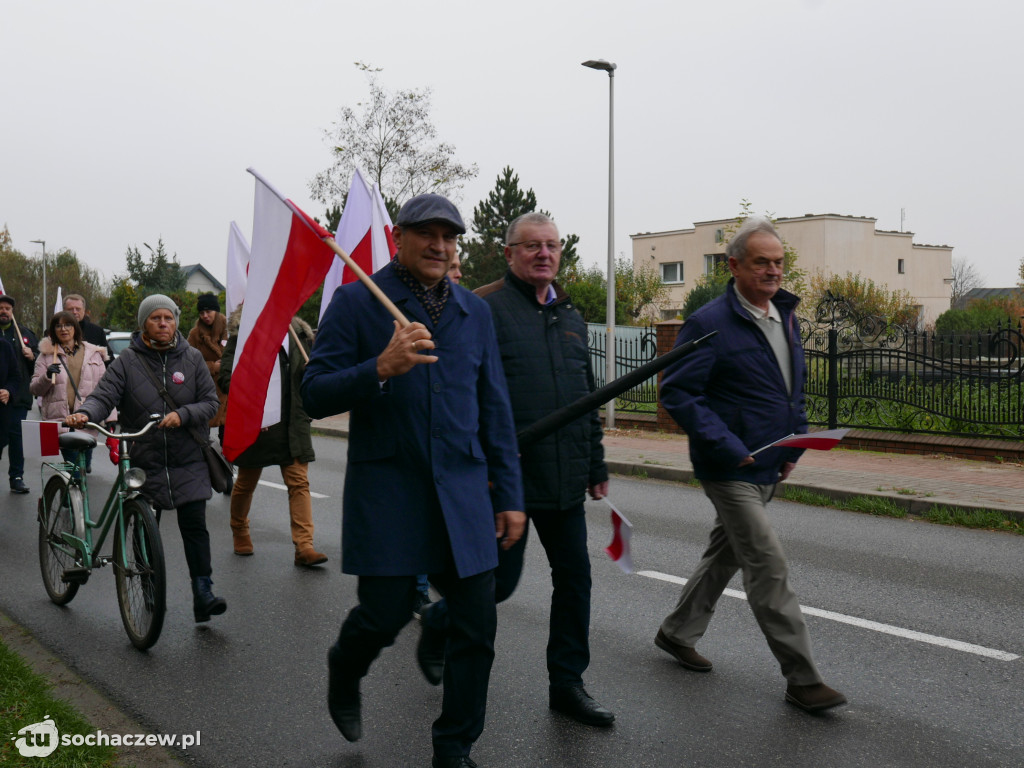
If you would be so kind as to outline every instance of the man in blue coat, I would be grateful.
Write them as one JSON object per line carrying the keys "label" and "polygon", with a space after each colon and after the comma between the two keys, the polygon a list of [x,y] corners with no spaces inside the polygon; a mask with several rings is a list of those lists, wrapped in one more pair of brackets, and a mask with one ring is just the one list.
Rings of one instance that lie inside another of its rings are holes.
{"label": "man in blue coat", "polygon": [[506,549],[520,539],[525,522],[521,480],[511,408],[490,312],[484,302],[445,277],[464,225],[455,205],[438,194],[413,197],[401,209],[393,234],[398,258],[372,276],[374,281],[412,323],[402,328],[362,283],[356,282],[338,288],[322,321],[302,385],[304,408],[313,419],[350,411],[350,435],[343,505],[342,571],[357,575],[359,604],[350,611],[329,654],[329,712],[344,737],[353,742],[361,736],[359,683],[373,661],[411,618],[417,594],[416,575],[424,572],[447,598],[453,627],[446,647],[442,712],[433,725],[433,767],[475,766],[467,755],[482,731],[496,627],[493,571],[497,564],[496,535]]}
{"label": "man in blue coat", "polygon": [[663,406],[687,433],[695,474],[718,513],[706,552],[685,587],[675,610],[663,621],[654,643],[692,671],[709,672],[713,664],[694,649],[710,622],[716,602],[737,570],[742,570],[747,600],[787,680],[786,701],[812,713],[846,703],[844,695],[824,684],[812,658],[809,637],[799,604],[788,582],[786,557],[767,517],[766,506],[779,482],[787,479],[802,451],[775,447],[752,455],[759,448],[792,433],[806,432],[804,388],[805,368],[795,311],[799,298],[781,288],[785,249],[771,221],[756,216],[745,221],[726,249],[732,279],[725,293],[688,317],[679,335],[677,345],[717,330],[719,334],[667,369],[660,390]]}

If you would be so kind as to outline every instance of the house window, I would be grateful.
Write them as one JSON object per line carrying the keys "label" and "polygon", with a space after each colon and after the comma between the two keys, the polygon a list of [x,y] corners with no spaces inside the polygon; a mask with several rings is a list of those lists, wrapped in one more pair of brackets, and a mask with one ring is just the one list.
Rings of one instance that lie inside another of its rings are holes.
{"label": "house window", "polygon": [[669,284],[684,283],[684,277],[683,262],[665,263],[661,265],[661,277],[663,283]]}
{"label": "house window", "polygon": [[724,229],[715,229],[715,243],[722,243],[724,240]]}
{"label": "house window", "polygon": [[905,260],[901,258],[898,261],[898,274],[905,274]]}
{"label": "house window", "polygon": [[716,266],[720,264],[725,265],[727,262],[727,257],[723,254],[705,254],[705,267],[704,271],[705,275],[711,275],[715,270]]}

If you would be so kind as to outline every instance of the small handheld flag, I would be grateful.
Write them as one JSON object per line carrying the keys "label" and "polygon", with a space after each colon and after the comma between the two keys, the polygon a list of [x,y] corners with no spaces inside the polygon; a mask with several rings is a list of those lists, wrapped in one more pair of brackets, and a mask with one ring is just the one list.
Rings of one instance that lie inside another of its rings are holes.
{"label": "small handheld flag", "polygon": [[59,455],[59,441],[60,423],[56,421],[45,421],[23,420],[21,423],[23,451],[25,458],[40,458]]}
{"label": "small handheld flag", "polygon": [[801,434],[792,434],[768,444],[752,452],[751,456],[773,447],[785,447],[802,448],[818,450],[829,450],[837,445],[850,430],[845,428],[825,431]]}
{"label": "small handheld flag", "polygon": [[626,573],[633,573],[634,571],[631,553],[631,541],[632,525],[606,496],[604,500],[611,510],[611,519],[613,530],[612,541],[605,550],[611,559]]}

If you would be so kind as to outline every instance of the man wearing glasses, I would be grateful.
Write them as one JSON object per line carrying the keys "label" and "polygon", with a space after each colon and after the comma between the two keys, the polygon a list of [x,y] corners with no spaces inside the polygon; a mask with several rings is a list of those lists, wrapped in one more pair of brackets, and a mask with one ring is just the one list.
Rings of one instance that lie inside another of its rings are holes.
{"label": "man wearing glasses", "polygon": [[[581,676],[588,666],[591,578],[584,507],[587,490],[595,500],[607,495],[608,473],[604,460],[601,427],[596,410],[522,450],[520,458],[528,523],[518,544],[500,552],[496,577],[496,602],[500,602],[512,595],[520,577],[530,520],[544,546],[552,571],[553,590],[547,654],[550,708],[590,726],[610,726],[615,715],[588,695]],[[557,227],[547,215],[530,212],[514,220],[507,230],[505,254],[509,269],[503,279],[475,290],[491,307],[506,377],[517,432],[593,390],[586,325],[563,289],[554,281],[559,269],[562,246]],[[421,669],[430,677],[430,656],[439,657],[445,608],[443,600],[423,612],[423,632],[419,656]]]}

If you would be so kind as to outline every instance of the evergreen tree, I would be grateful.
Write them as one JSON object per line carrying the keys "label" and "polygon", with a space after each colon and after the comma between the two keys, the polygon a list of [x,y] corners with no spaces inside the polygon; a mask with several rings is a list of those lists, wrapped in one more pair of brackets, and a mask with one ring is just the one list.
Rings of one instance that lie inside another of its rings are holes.
{"label": "evergreen tree", "polygon": [[136,246],[129,247],[126,253],[127,279],[134,283],[135,287],[143,297],[156,293],[168,295],[185,291],[186,279],[175,254],[168,256],[161,237],[155,250],[144,242],[144,246],[150,251],[149,261],[145,260]]}
{"label": "evergreen tree", "polygon": [[[499,279],[506,273],[507,265],[504,253],[506,231],[511,222],[523,214],[537,212],[550,216],[548,212],[537,209],[536,195],[532,189],[522,190],[519,185],[519,178],[511,167],[505,167],[496,180],[495,188],[474,209],[474,215],[470,227],[475,237],[461,242],[462,284],[471,290]],[[573,233],[560,238],[563,245],[559,274],[560,278],[575,266],[579,258],[575,248],[580,238]]]}

